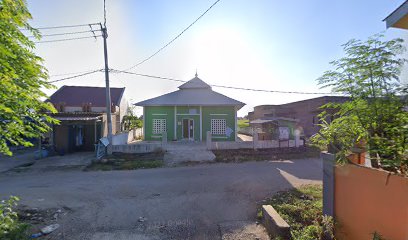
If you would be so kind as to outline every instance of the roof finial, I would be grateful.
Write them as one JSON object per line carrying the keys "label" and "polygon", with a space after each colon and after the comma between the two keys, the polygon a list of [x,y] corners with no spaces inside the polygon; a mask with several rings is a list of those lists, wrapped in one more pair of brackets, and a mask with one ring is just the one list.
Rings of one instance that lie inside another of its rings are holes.
{"label": "roof finial", "polygon": [[196,68],[195,78],[196,77],[198,77],[197,70]]}

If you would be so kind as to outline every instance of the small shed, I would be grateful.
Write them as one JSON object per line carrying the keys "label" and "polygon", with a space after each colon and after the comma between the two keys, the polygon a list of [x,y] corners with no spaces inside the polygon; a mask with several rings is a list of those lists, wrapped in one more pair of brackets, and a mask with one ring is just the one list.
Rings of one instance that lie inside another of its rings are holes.
{"label": "small shed", "polygon": [[298,120],[296,119],[280,117],[267,117],[263,118],[257,119],[250,121],[250,127],[252,127],[254,131],[258,133],[258,140],[287,140],[294,139],[295,134],[295,130],[300,131],[299,135],[302,135],[301,131],[302,131],[300,126],[298,126]]}

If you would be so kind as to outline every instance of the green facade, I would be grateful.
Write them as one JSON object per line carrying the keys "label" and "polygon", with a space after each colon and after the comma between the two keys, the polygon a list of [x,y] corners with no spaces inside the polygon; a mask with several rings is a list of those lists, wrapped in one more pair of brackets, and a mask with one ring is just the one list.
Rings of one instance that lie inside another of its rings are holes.
{"label": "green facade", "polygon": [[[152,106],[144,106],[144,136],[147,141],[161,140],[162,134],[153,133],[153,126],[157,119],[165,119],[166,128],[168,141],[188,139],[184,137],[187,135],[192,138],[188,140],[201,141],[206,141],[206,132],[211,130],[211,121],[222,121],[225,125],[226,131],[222,134],[212,134],[212,141],[235,141],[236,131],[236,111],[234,106]],[[187,128],[192,129],[187,134]]]}

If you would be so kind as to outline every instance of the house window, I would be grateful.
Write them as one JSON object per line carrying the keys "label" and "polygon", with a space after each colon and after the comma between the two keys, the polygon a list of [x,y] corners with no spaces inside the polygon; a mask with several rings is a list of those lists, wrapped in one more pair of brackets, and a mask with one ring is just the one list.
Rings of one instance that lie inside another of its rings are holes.
{"label": "house window", "polygon": [[166,132],[166,119],[153,119],[153,134],[160,134],[164,132]]}
{"label": "house window", "polygon": [[224,119],[211,119],[211,133],[214,135],[225,135],[226,133],[226,120]]}

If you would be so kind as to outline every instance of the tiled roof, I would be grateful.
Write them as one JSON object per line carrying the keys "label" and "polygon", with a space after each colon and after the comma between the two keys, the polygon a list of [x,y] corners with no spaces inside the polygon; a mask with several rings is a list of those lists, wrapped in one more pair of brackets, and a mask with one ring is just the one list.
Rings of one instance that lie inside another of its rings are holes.
{"label": "tiled roof", "polygon": [[[81,107],[85,103],[91,103],[93,107],[106,107],[105,92],[105,87],[98,87],[76,86],[63,86],[53,94],[48,101],[54,104],[58,104],[64,101],[65,106],[76,107]],[[121,100],[124,94],[125,88],[110,88],[111,96],[111,101],[114,105],[119,106]]]}

